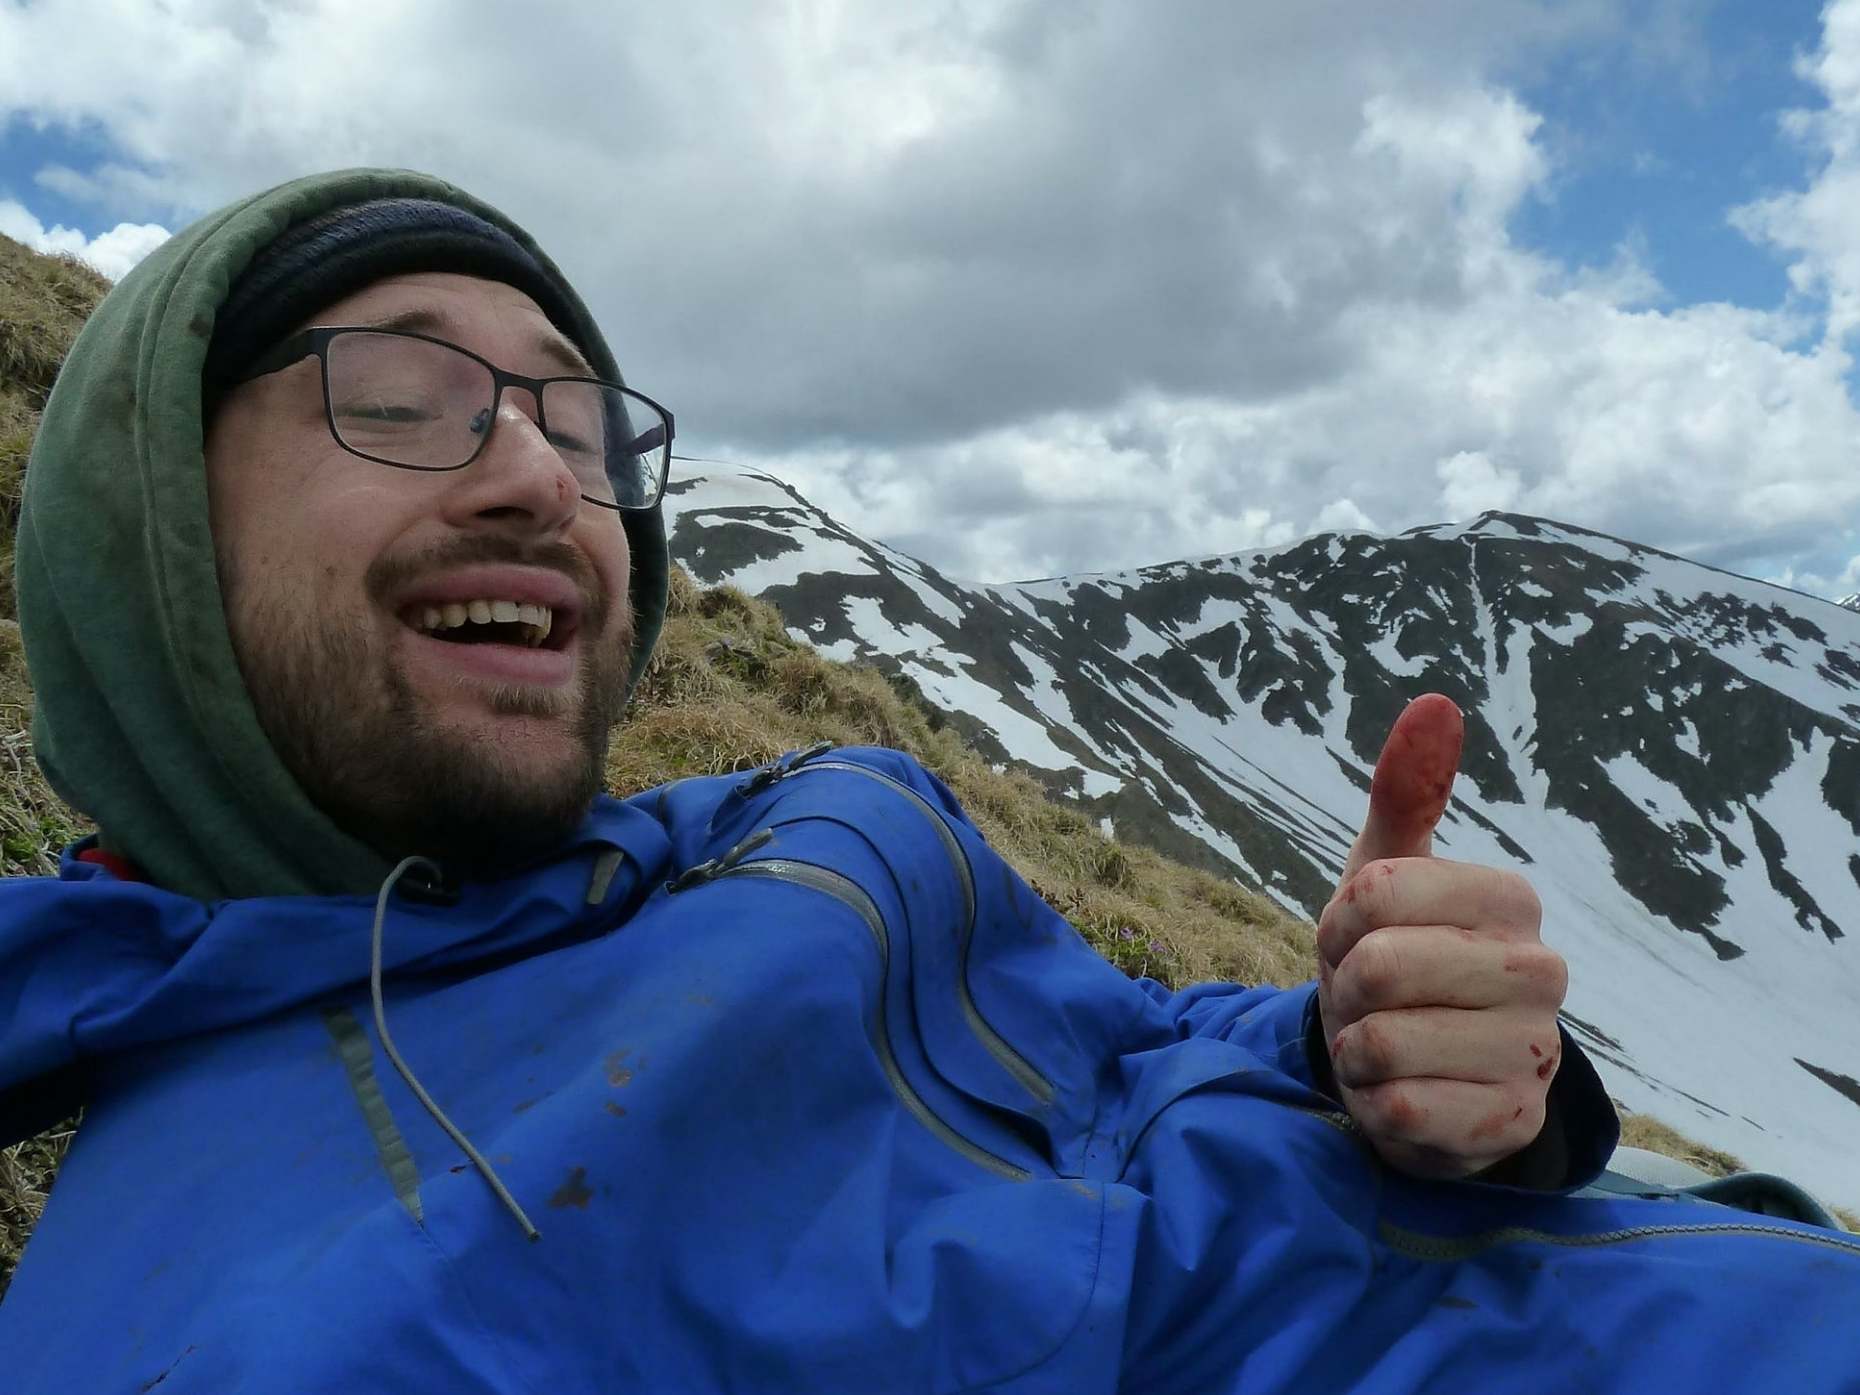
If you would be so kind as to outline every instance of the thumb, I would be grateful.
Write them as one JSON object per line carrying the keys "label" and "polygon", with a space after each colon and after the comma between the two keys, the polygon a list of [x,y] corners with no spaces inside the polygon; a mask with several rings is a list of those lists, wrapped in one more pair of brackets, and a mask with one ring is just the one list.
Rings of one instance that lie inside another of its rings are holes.
{"label": "thumb", "polygon": [[1464,736],[1463,716],[1457,706],[1443,694],[1429,693],[1411,701],[1394,723],[1374,770],[1367,818],[1351,849],[1339,882],[1339,891],[1369,862],[1384,858],[1431,856],[1433,831],[1446,808],[1458,768]]}

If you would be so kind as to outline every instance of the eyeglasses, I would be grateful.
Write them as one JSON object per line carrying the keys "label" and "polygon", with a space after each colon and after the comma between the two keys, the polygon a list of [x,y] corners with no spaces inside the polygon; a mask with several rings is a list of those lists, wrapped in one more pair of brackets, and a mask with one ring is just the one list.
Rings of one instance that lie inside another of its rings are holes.
{"label": "eyeglasses", "polygon": [[672,414],[652,400],[621,385],[575,376],[532,378],[505,371],[456,344],[410,331],[335,326],[309,329],[280,344],[240,377],[242,382],[284,369],[314,354],[320,361],[327,423],[335,441],[352,455],[405,470],[450,471],[472,464],[487,443],[505,387],[529,391],[536,403],[536,426],[578,480],[584,501],[620,512],[650,510],[659,504],[667,480],[674,429]]}

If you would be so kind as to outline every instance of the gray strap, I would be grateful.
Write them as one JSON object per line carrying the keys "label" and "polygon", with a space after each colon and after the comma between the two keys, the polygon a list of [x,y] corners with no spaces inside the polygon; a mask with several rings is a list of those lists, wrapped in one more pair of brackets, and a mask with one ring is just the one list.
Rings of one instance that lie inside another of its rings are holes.
{"label": "gray strap", "polygon": [[603,852],[594,862],[590,884],[586,898],[587,905],[599,905],[605,900],[615,875],[626,854],[618,848]]}
{"label": "gray strap", "polygon": [[346,1008],[334,1007],[323,1009],[323,1020],[334,1041],[337,1054],[345,1069],[353,1093],[377,1149],[378,1156],[393,1185],[395,1194],[417,1223],[424,1223],[418,1167],[396,1124],[375,1073],[372,1046],[359,1020]]}

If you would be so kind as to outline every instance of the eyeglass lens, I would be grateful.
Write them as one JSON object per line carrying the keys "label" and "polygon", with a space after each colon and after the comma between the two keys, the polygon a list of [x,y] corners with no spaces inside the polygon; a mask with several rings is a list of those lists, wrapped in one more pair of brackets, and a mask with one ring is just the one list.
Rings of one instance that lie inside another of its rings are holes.
{"label": "eyeglass lens", "polygon": [[[397,466],[440,470],[457,468],[473,458],[492,423],[496,381],[485,364],[450,346],[404,335],[355,331],[332,336],[325,351],[330,416],[340,443],[354,452]],[[670,460],[664,419],[646,403],[617,388],[587,382],[557,381],[546,384],[538,410],[548,441],[575,475],[585,499],[612,507],[647,507],[656,499]]]}

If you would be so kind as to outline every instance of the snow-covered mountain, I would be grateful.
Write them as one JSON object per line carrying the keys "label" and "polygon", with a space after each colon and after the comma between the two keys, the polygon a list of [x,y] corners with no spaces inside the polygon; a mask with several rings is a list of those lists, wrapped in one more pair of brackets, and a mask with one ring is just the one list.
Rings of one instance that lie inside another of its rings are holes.
{"label": "snow-covered mountain", "polygon": [[864,659],[907,675],[992,753],[1027,764],[1099,814],[1118,835],[1236,875],[1310,914],[1326,900],[1364,810],[1369,773],[1392,718],[1414,694],[1443,691],[1468,715],[1463,771],[1435,844],[1441,856],[1523,866],[1546,905],[1545,935],[1573,965],[1567,1019],[1624,1103],[1853,1207],[1860,1194],[1860,612],[1572,527],[1504,514],[1387,537],[1331,533],[1269,551],[1010,585],[968,585],[849,531],[770,476],[709,465],[668,498],[673,555],[704,583],[728,581],[778,604],[792,631],[834,657]]}

